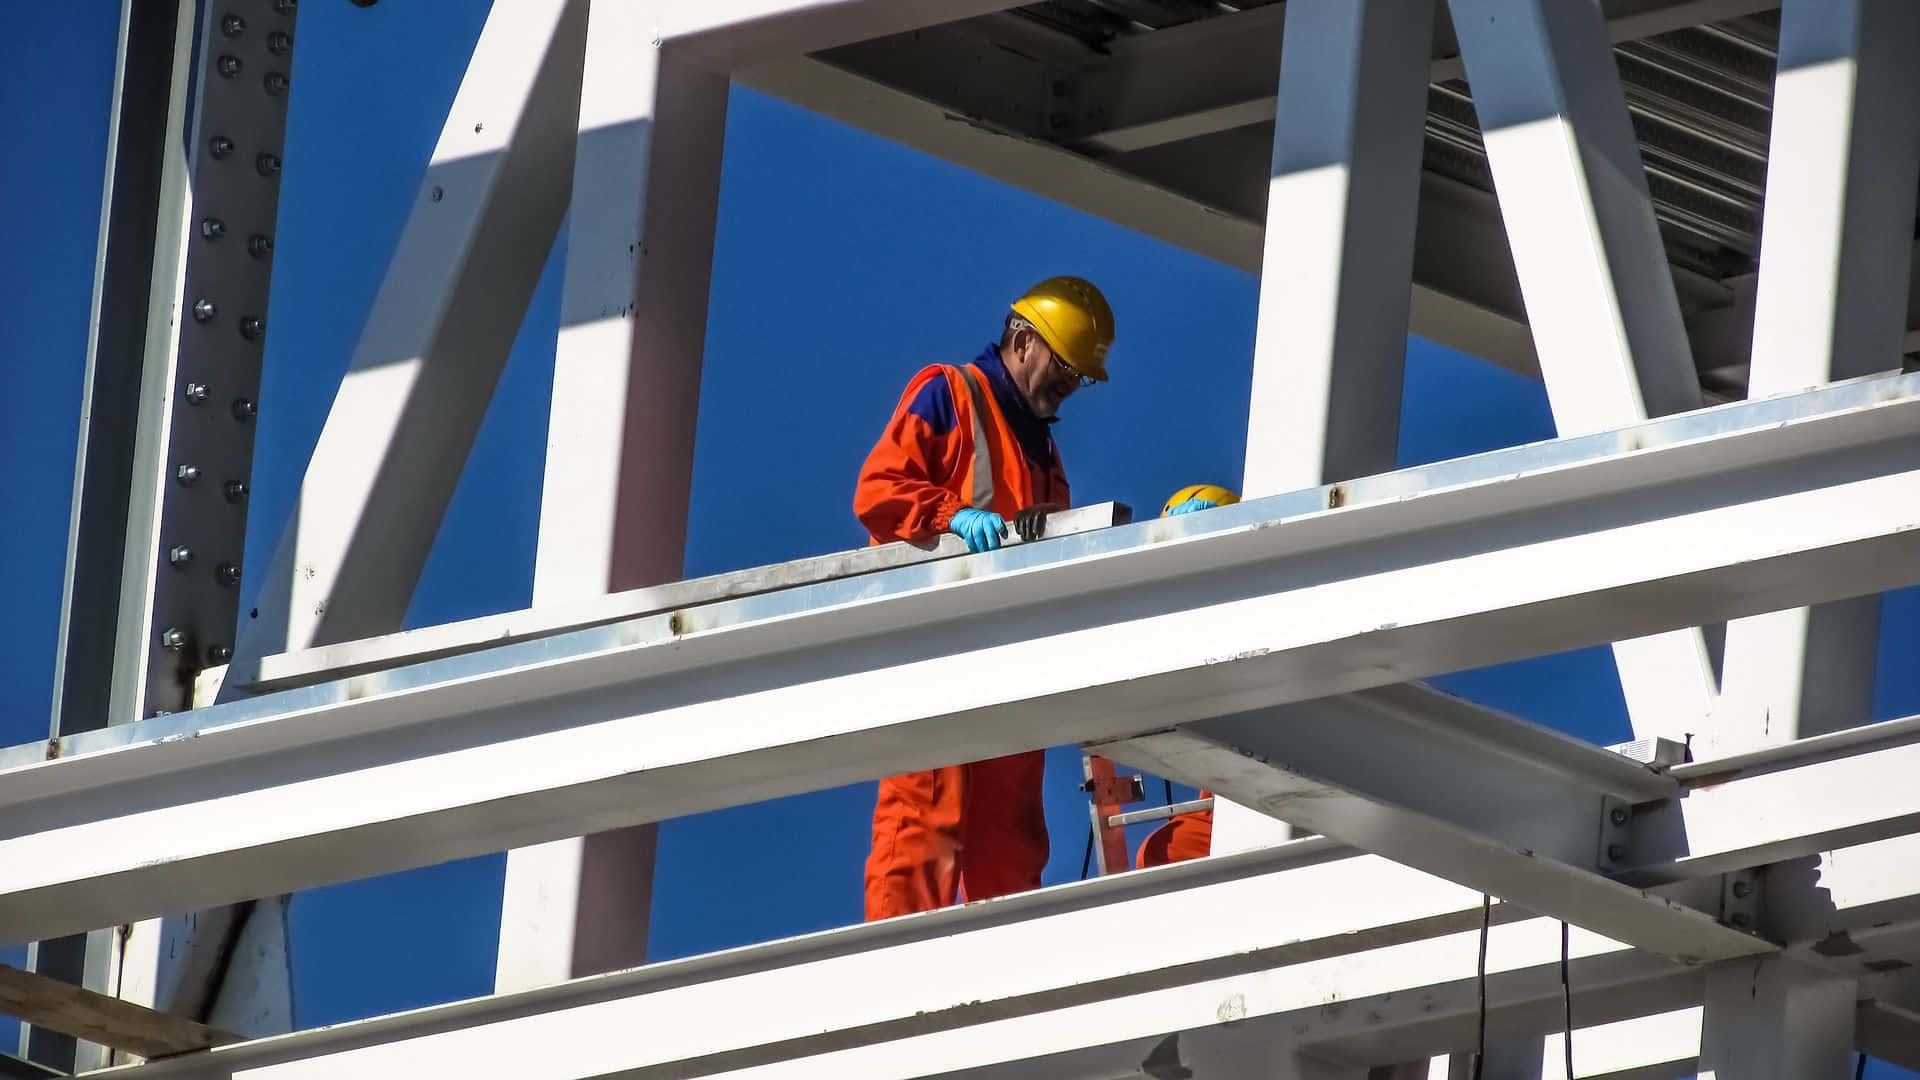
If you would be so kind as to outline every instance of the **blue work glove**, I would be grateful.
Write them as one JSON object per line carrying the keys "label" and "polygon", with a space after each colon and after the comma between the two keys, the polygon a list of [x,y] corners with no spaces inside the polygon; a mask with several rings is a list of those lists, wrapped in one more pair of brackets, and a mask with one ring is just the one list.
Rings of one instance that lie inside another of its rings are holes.
{"label": "blue work glove", "polygon": [[957,511],[951,520],[948,531],[960,536],[965,541],[970,552],[977,553],[999,549],[1007,534],[1007,524],[1001,516],[991,512],[968,508]]}
{"label": "blue work glove", "polygon": [[1209,500],[1198,498],[1193,498],[1175,506],[1166,512],[1165,516],[1171,517],[1208,509],[1216,508],[1219,504]]}

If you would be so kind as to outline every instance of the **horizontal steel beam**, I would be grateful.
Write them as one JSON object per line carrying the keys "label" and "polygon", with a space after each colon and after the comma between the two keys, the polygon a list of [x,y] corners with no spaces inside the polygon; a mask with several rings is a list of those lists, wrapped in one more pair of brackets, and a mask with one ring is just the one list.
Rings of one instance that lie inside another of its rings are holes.
{"label": "horizontal steel beam", "polygon": [[[1266,5],[1224,17],[1208,18],[1119,41],[1090,62],[1074,102],[1083,114],[1097,118],[1079,132],[1083,147],[1098,154],[1123,154],[1273,120],[1285,15],[1282,5]],[[1697,24],[1748,14],[1777,6],[1777,0],[1616,0],[1602,4],[1611,39],[1618,44]],[[1464,69],[1449,25],[1436,34],[1429,76],[1435,82],[1464,77]]]}
{"label": "horizontal steel beam", "polygon": [[[1475,970],[1482,915],[1478,892],[1317,837],[1259,851],[1108,877],[908,918],[867,924],[607,975],[239,1045],[147,1066],[132,1076],[281,1080],[463,1069],[542,1078],[693,1075],[815,1076],[902,1075],[982,1069],[981,1077],[1111,1077],[1113,1062],[1141,1063],[1175,1032],[1259,1023],[1328,1060],[1369,1065],[1471,1049],[1481,1008]],[[1491,908],[1486,1011],[1495,1035],[1545,1034],[1560,1029],[1560,924],[1503,903]],[[1579,1020],[1589,1026],[1698,1005],[1705,989],[1699,969],[1674,965],[1576,928],[1567,944]],[[1883,852],[1848,849],[1827,854],[1834,870],[1821,879],[1782,876],[1772,903],[1802,907],[1858,900]],[[1884,947],[1892,935],[1920,932],[1920,912],[1849,908],[1857,918],[1874,918],[1883,937],[1866,941],[1848,959],[1884,969],[1902,952]],[[1897,1051],[1908,1000],[1866,965],[1862,1006],[1885,1016],[1876,1046]],[[1801,922],[1784,941],[1804,954],[1833,941],[1822,923]],[[819,989],[887,986],[886,995]],[[646,1039],[606,1039],[606,1031],[646,1032]],[[1142,933],[1141,927],[1169,927],[1180,933]]]}
{"label": "horizontal steel beam", "polygon": [[1904,585],[1920,574],[1920,376],[1887,376],[1243,503],[1236,506],[657,615],[0,753],[0,939],[50,935],[811,790],[899,771],[1070,742],[1130,737],[1176,725],[1743,614]]}
{"label": "horizontal steel beam", "polygon": [[[1257,199],[1243,206],[1165,183],[1022,132],[1016,123],[983,118],[941,102],[884,84],[818,57],[793,57],[757,65],[735,73],[741,83],[840,121],[1250,273],[1260,272],[1267,150],[1258,149]],[[1410,310],[1410,325],[1414,333],[1525,374],[1538,374],[1531,336],[1519,308],[1507,246],[1489,195],[1425,173],[1420,246],[1437,257],[1418,260]],[[1465,271],[1458,270],[1462,250],[1488,255]]]}
{"label": "horizontal steel beam", "polygon": [[[965,555],[966,545],[957,535],[945,534],[931,547],[893,543],[610,594],[567,603],[505,613],[264,657],[256,675],[230,670],[228,680],[239,679],[258,690],[283,689],[407,663],[413,663],[709,603]],[[1103,503],[1051,515],[1045,524],[1048,539],[1129,523],[1132,511],[1121,503]],[[1022,543],[1017,535],[1009,533],[1008,547]]]}
{"label": "horizontal steel beam", "polygon": [[[1258,272],[1272,122],[1285,12],[1277,3],[1121,38],[1097,50],[1014,15],[962,20],[813,56],[788,56],[736,74],[744,82],[823,114],[1250,272]],[[1459,205],[1467,201],[1436,190],[1451,183],[1431,172],[1424,176],[1412,325],[1415,333],[1529,375],[1538,369],[1499,215]],[[1603,5],[1613,41],[1626,42],[1778,6],[1777,0],[1611,0]],[[1683,299],[1706,328],[1727,322],[1730,289],[1679,270]],[[1693,348],[1704,369],[1744,360],[1748,342],[1734,326],[1711,331],[1717,346],[1696,338]],[[1444,21],[1435,34],[1430,78],[1438,82],[1464,74],[1452,33]],[[1714,382],[1721,391],[1740,373],[1720,372]]]}
{"label": "horizontal steel beam", "polygon": [[[997,901],[846,929],[239,1046],[149,1066],[130,1075],[299,1080],[309,1077],[402,1075],[418,1070],[550,1078],[713,1075],[790,1065],[814,1076],[919,1075],[940,1068],[978,1067],[1062,1049],[1165,1034],[1224,1021],[1321,1014],[1326,1000],[1365,999],[1431,983],[1443,988],[1423,1012],[1387,1005],[1394,1018],[1377,1028],[1420,1023],[1428,1037],[1441,1034],[1436,1018],[1469,1019],[1481,906],[1478,894],[1374,857],[1350,855],[1325,840],[1306,840],[1275,849],[1105,878]],[[1489,1003],[1500,1021],[1531,1003],[1557,1002],[1558,925],[1502,905],[1495,908]],[[1697,974],[1578,932],[1572,940],[1573,972],[1600,1016],[1608,992],[1629,985],[1656,1011],[1698,999]],[[1324,1047],[1339,1051],[1341,1029],[1328,1027]],[[1179,934],[1145,934],[1142,927],[1181,926]],[[606,1038],[609,1031],[645,1032],[645,1038]],[[1101,1035],[1085,1040],[1087,1018]]]}
{"label": "horizontal steel beam", "polygon": [[704,0],[700,4],[656,3],[654,45],[723,72],[770,57],[803,54],[881,36],[909,32],[931,25],[988,14],[1016,6],[1017,0]]}
{"label": "horizontal steel beam", "polygon": [[[1408,868],[1314,838],[1255,852],[1116,876],[975,904],[241,1045],[148,1066],[130,1076],[268,1080],[472,1070],[556,1080],[607,1076],[768,1076],[967,1075],[989,1080],[1109,1078],[1155,1061],[1196,1065],[1191,1041],[1168,1036],[1235,1029],[1301,1047],[1323,1060],[1364,1066],[1465,1051],[1473,1047],[1482,1005],[1475,974],[1482,920],[1479,894]],[[1704,983],[1699,969],[1670,964],[1577,929],[1566,942],[1579,1020],[1575,1060],[1591,1075],[1682,1060],[1692,1052]],[[1490,910],[1485,1015],[1495,1037],[1550,1035],[1563,1025],[1560,926],[1499,903]],[[1862,1007],[1897,1022],[1907,1000],[1880,978],[1862,982]],[[1878,1032],[1880,1047],[1896,1048],[1900,1030]],[[607,1039],[607,1031],[645,1032],[645,1038]],[[1654,1025],[1605,1026],[1634,1016]],[[1141,927],[1169,927],[1180,933],[1141,933]],[[844,989],[888,986],[885,995]]]}
{"label": "horizontal steel beam", "polygon": [[1631,865],[1623,877],[1644,884],[1673,881],[1795,859],[1920,831],[1920,789],[1902,779],[1920,773],[1920,716],[1804,740],[1725,762],[1701,761],[1685,768],[1686,797],[1639,808],[1632,819]]}
{"label": "horizontal steel beam", "polygon": [[[1697,928],[1701,915],[1641,892],[1647,886],[1730,873],[1848,848],[1862,854],[1878,842],[1920,832],[1920,793],[1902,779],[1920,771],[1920,716],[1873,725],[1716,761],[1695,762],[1663,775],[1639,773],[1638,792],[1576,764],[1585,756],[1608,768],[1638,768],[1605,751],[1568,740],[1520,721],[1415,687],[1393,687],[1192,724],[1175,731],[1092,746],[1098,753],[1218,792],[1304,827],[1668,956],[1705,959],[1716,946],[1735,956],[1753,939],[1727,927]],[[1802,916],[1841,912],[1834,881],[1828,881],[1829,906]],[[1828,933],[1862,929],[1860,919],[1822,923]],[[1781,922],[1774,937],[1805,936],[1803,928]]]}
{"label": "horizontal steel beam", "polygon": [[1393,686],[1189,724],[1180,729],[1091,747],[1092,751],[1222,794],[1283,820],[1682,962],[1693,963],[1771,952],[1774,946],[1699,911],[1604,877],[1609,812],[1628,803],[1674,798],[1679,784],[1604,750],[1422,687]]}

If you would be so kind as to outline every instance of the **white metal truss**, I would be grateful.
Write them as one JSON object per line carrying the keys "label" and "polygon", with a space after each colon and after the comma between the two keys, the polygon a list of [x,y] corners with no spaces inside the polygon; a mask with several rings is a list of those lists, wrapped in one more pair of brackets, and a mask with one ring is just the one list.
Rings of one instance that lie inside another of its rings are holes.
{"label": "white metal truss", "polygon": [[579,103],[585,4],[558,1],[507,5],[482,30],[347,372],[311,458],[299,501],[264,579],[257,618],[248,619],[231,667],[233,682],[246,683],[259,655],[397,632],[466,459],[439,447],[471,445],[567,205],[566,186],[574,172],[571,147]]}
{"label": "white metal truss", "polygon": [[[1288,5],[1261,270],[1264,283],[1257,320],[1242,494],[1264,496],[1390,470],[1395,465],[1407,326],[1397,315],[1408,306],[1411,291],[1427,52],[1430,45],[1431,4],[1308,2]],[[1234,851],[1289,838],[1291,826],[1222,799],[1215,805],[1214,851]]]}
{"label": "white metal truss", "polygon": [[[107,923],[786,794],[939,762],[1118,736],[1666,628],[1703,612],[1719,618],[1910,582],[1920,490],[1919,376],[1892,376],[1657,421],[1634,429],[1500,452],[1217,510],[1198,523],[1158,522],[658,616],[79,737],[58,756],[9,768],[0,802],[0,924],[32,935]],[[1015,662],[1037,643],[1074,662],[1035,666]],[[948,671],[944,692],[899,692]],[[1007,673],[989,686],[961,675],[984,666]],[[1022,611],[982,628],[970,615]]]}
{"label": "white metal truss", "polygon": [[[1701,393],[1621,85],[1600,11],[1595,5],[1512,0],[1460,0],[1452,5],[1488,155],[1557,430],[1564,437],[1700,407]],[[1706,641],[1699,629],[1687,628],[1614,644],[1614,656],[1636,734],[1681,739],[1704,724],[1717,688]]]}
{"label": "white metal truss", "polygon": [[[1472,1048],[1479,1007],[1474,976],[1482,912],[1478,892],[1312,838],[1258,852],[1105,879],[908,919],[841,930],[211,1052],[147,1069],[144,1074],[235,1077],[388,1076],[429,1068],[496,1067],[515,1076],[573,1078],[637,1071],[640,1075],[861,1076],[922,1075],[930,1062],[966,1076],[1130,1077],[1177,1033],[1173,1062],[1215,1033],[1234,1033],[1350,1068]],[[1670,964],[1577,929],[1568,949],[1584,1026],[1699,1005],[1712,990],[1701,968]],[[1489,944],[1488,1022],[1497,1032],[1555,1027],[1560,1004],[1558,923],[1497,904]],[[1853,1008],[1877,1016],[1889,995],[1903,1001],[1904,987],[1880,977]],[[1846,876],[1829,869],[1817,885],[1847,889]],[[1661,1040],[1659,1057],[1672,1061],[1672,1041]],[[594,1038],[611,1029],[645,1037]]]}
{"label": "white metal truss", "polygon": [[[600,5],[587,16],[575,167],[572,178],[566,272],[552,392],[533,595],[536,606],[590,598],[615,590],[672,581],[681,576],[727,93],[725,77],[648,49],[636,59],[635,42],[656,36],[665,4]],[[495,988],[509,991],[640,963],[645,959],[655,837],[650,826],[559,840],[508,854]]]}
{"label": "white metal truss", "polygon": [[[1500,1068],[1553,1075],[1564,941],[1582,1038],[1629,1048],[1584,1060],[1579,1075],[1838,1078],[1855,1048],[1920,1065],[1920,795],[1920,717],[1860,729],[1873,593],[1920,582],[1920,375],[1889,374],[1905,345],[1918,141],[1909,127],[1920,19],[1899,0],[1788,1],[1783,23],[1762,273],[1744,292],[1669,266],[1608,43],[1767,7],[1747,0],[1452,0],[1436,33],[1429,4],[1296,0],[1116,46],[1107,65],[1049,95],[1098,97],[1058,140],[1015,134],[864,76],[845,48],[892,34],[909,60],[1012,4],[990,0],[501,0],[489,20],[307,483],[314,514],[290,527],[264,636],[242,643],[220,704],[0,752],[0,940],[72,933],[511,847],[497,996],[142,1065],[148,1076],[624,1075],[1338,1078],[1457,1075],[1484,1016]],[[728,76],[733,76],[1264,274],[1244,503],[1199,516],[1075,532],[981,556],[879,550],[679,585]],[[1192,783],[1326,837],[630,971],[643,957],[652,821],[900,771],[1077,741]],[[563,213],[571,222],[534,611],[389,638],[409,595],[463,456],[418,453],[447,430],[467,444]],[[1395,473],[1400,340],[1409,324],[1546,379],[1563,439]],[[1408,682],[1431,674],[1612,641],[1641,734],[1704,735],[1690,764],[1618,755]],[[1157,181],[1135,155],[1274,118],[1266,228]],[[1419,86],[1467,72],[1499,202],[1419,170]],[[1702,411],[1696,368],[1722,369],[1740,304],[1756,312],[1749,400]],[[1138,74],[1236,56],[1234,78],[1185,80],[1156,100],[1129,96]],[[1024,72],[1062,48],[1016,18],[1023,51],[996,62]],[[1726,693],[1718,693],[1702,626],[1727,620]],[[405,557],[383,559],[368,537],[401,528]],[[145,640],[118,667],[139,676]]]}
{"label": "white metal truss", "polygon": [[[1769,170],[1767,199],[1797,212],[1771,216],[1764,228],[1749,381],[1751,393],[1772,393],[1888,368],[1901,351],[1910,265],[1906,235],[1914,218],[1913,189],[1920,184],[1920,140],[1905,120],[1920,103],[1920,84],[1906,51],[1920,45],[1920,11],[1909,5],[1860,0],[1824,5],[1793,0],[1783,5],[1771,159],[1783,165]],[[1879,613],[1878,597],[1735,620],[1726,627],[1726,693],[1704,740],[1729,751],[1865,723],[1870,718]]]}

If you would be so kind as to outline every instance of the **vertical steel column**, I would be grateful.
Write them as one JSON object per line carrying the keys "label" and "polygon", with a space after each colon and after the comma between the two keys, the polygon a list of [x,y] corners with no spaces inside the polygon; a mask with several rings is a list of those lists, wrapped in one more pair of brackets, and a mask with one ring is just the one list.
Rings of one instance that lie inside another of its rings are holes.
{"label": "vertical steel column", "polygon": [[[256,612],[245,624],[222,697],[234,697],[264,653],[398,630],[562,219],[569,193],[587,0],[541,0],[501,6],[488,16],[338,394],[308,466],[294,515],[282,533]],[[158,1007],[186,1010],[246,1034],[269,1034],[291,1021],[251,1007],[272,998],[247,984],[285,982],[285,897],[138,925],[127,946],[143,955],[139,981]],[[263,965],[226,963],[232,954],[263,957]]]}
{"label": "vertical steel column", "polygon": [[[157,282],[147,328],[148,368],[141,433],[165,451],[136,477],[136,506],[157,505],[157,512],[130,520],[122,598],[123,617],[113,722],[192,707],[199,671],[230,660],[235,639],[257,400],[261,376],[297,15],[297,0],[239,0],[231,3],[200,3],[193,41],[195,78],[191,118],[182,146],[190,191],[171,195],[179,212],[162,286]],[[190,966],[186,958],[163,956],[158,940],[166,923],[156,920],[116,931],[104,945],[112,991],[159,1008],[204,1018],[213,1004],[212,989],[169,984],[167,968]],[[217,958],[233,946],[237,913],[222,910],[209,920],[201,951]],[[277,1031],[290,1022],[290,989],[268,998],[289,1002],[263,1028]],[[125,1060],[102,1051],[98,1065]],[[135,663],[145,672],[141,684],[132,684]]]}
{"label": "vertical steel column", "polygon": [[[185,72],[175,67],[181,0],[125,0],[122,10],[118,66],[95,278],[56,668],[51,734],[96,728],[108,724],[120,582],[135,474],[144,470],[135,433],[144,367],[149,304],[163,238],[177,230],[178,204],[165,191],[169,161],[183,174],[177,148],[183,126]],[[192,7],[187,4],[185,22],[190,28]]]}
{"label": "vertical steel column", "polygon": [[264,346],[297,5],[295,0],[230,0],[200,8],[198,75],[187,153],[191,171],[190,219],[180,239],[179,293],[166,308],[156,303],[149,325],[149,357],[171,356],[171,365],[150,365],[141,435],[166,448],[158,469],[136,478],[160,505],[156,521],[131,523],[122,614],[140,610],[143,618],[123,620],[122,663],[137,657],[144,673],[136,712],[142,716],[189,708],[198,672],[231,659],[235,634],[256,408]]}
{"label": "vertical steel column", "polygon": [[[557,353],[534,594],[536,605],[679,579],[682,569],[728,89],[727,76],[677,62],[660,49],[652,3],[624,2],[595,4],[589,16],[562,319]],[[508,855],[496,989],[515,990],[644,963],[656,829],[651,825],[520,849]]]}
{"label": "vertical steel column", "polygon": [[[1920,6],[1898,0],[1788,0],[1783,9],[1748,396],[1759,398],[1901,365],[1917,187],[1920,181],[1920,133],[1912,120],[1920,104],[1920,71],[1911,60],[1920,43]],[[1727,752],[1857,725],[1869,721],[1879,622],[1879,598],[1872,596],[1735,620],[1728,624],[1725,663],[1726,690],[1706,741]]]}
{"label": "vertical steel column", "polygon": [[[1433,20],[1432,0],[1293,0],[1285,16],[1243,488],[1250,498],[1391,470],[1395,462],[1412,272],[1427,71]],[[1240,850],[1287,837],[1287,826],[1265,815],[1220,799],[1215,804],[1214,852]]]}
{"label": "vertical steel column", "polygon": [[1385,4],[1372,0],[1308,0],[1290,5],[1286,16],[1268,204],[1244,485],[1254,497],[1386,471],[1395,466],[1418,190],[1427,53],[1432,39],[1431,0]]}
{"label": "vertical steel column", "polygon": [[[139,706],[124,692],[138,688],[140,655],[123,651],[122,635],[138,641],[147,630],[140,599],[147,585],[150,550],[137,545],[157,511],[148,477],[158,470],[164,444],[143,417],[165,393],[152,387],[163,376],[170,350],[149,347],[156,338],[164,344],[174,302],[187,187],[186,137],[195,21],[193,0],[124,0],[122,8],[76,465],[50,727],[53,738],[137,718]],[[116,930],[107,929],[30,945],[29,968],[103,993],[116,991]],[[21,1026],[20,1055],[66,1072],[106,1065],[106,1048],[48,1030]]]}
{"label": "vertical steel column", "polygon": [[1725,962],[1708,969],[1698,1076],[1703,1080],[1846,1080],[1852,1076],[1857,985],[1854,980],[1805,967],[1786,957],[1763,958]]}
{"label": "vertical steel column", "polygon": [[[1587,0],[1450,0],[1555,423],[1562,437],[1619,427],[1702,405],[1698,381],[1604,19],[1598,5]],[[1704,724],[1718,689],[1703,632],[1687,629],[1616,643],[1614,655],[1636,735],[1681,739]]]}

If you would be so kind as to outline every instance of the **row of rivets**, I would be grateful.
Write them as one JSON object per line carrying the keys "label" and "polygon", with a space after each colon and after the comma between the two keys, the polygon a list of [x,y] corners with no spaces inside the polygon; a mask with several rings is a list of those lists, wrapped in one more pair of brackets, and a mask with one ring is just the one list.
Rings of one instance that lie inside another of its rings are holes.
{"label": "row of rivets", "polygon": [[[239,80],[248,70],[241,45],[251,30],[247,18],[229,11],[218,18],[218,31],[229,44],[213,61],[214,72],[224,80]],[[290,75],[269,62],[259,84],[267,95],[282,99],[290,91]],[[165,626],[158,635],[160,647],[177,652],[189,649],[194,632],[178,624]],[[273,29],[264,35],[265,54],[275,59],[290,56],[294,37],[286,29]],[[221,243],[230,232],[226,219],[210,213],[199,221],[199,236],[208,244]],[[194,297],[189,309],[195,323],[212,324],[222,315],[213,296]],[[253,155],[253,170],[267,180],[277,179],[283,164],[277,153],[261,149]],[[264,317],[243,313],[234,323],[241,339],[258,343],[265,337]],[[212,160],[219,163],[233,157],[239,148],[235,138],[214,133],[205,144]],[[174,543],[166,549],[168,565],[185,573],[195,564],[196,553],[187,543]],[[262,233],[250,233],[244,249],[251,258],[265,262],[273,257],[273,237]],[[183,385],[182,398],[189,407],[203,406],[214,396],[207,382],[189,381]],[[214,579],[223,587],[234,588],[241,582],[241,568],[233,561],[219,561],[213,568]],[[252,422],[258,409],[249,397],[234,397],[228,410],[236,423]],[[232,478],[220,486],[226,502],[239,505],[248,497],[248,483]],[[181,486],[192,487],[202,479],[202,468],[192,463],[177,464],[174,475]],[[217,643],[205,647],[205,662],[210,665],[228,662],[233,654],[230,645]],[[272,10],[282,16],[293,16],[298,0],[272,0]]]}

